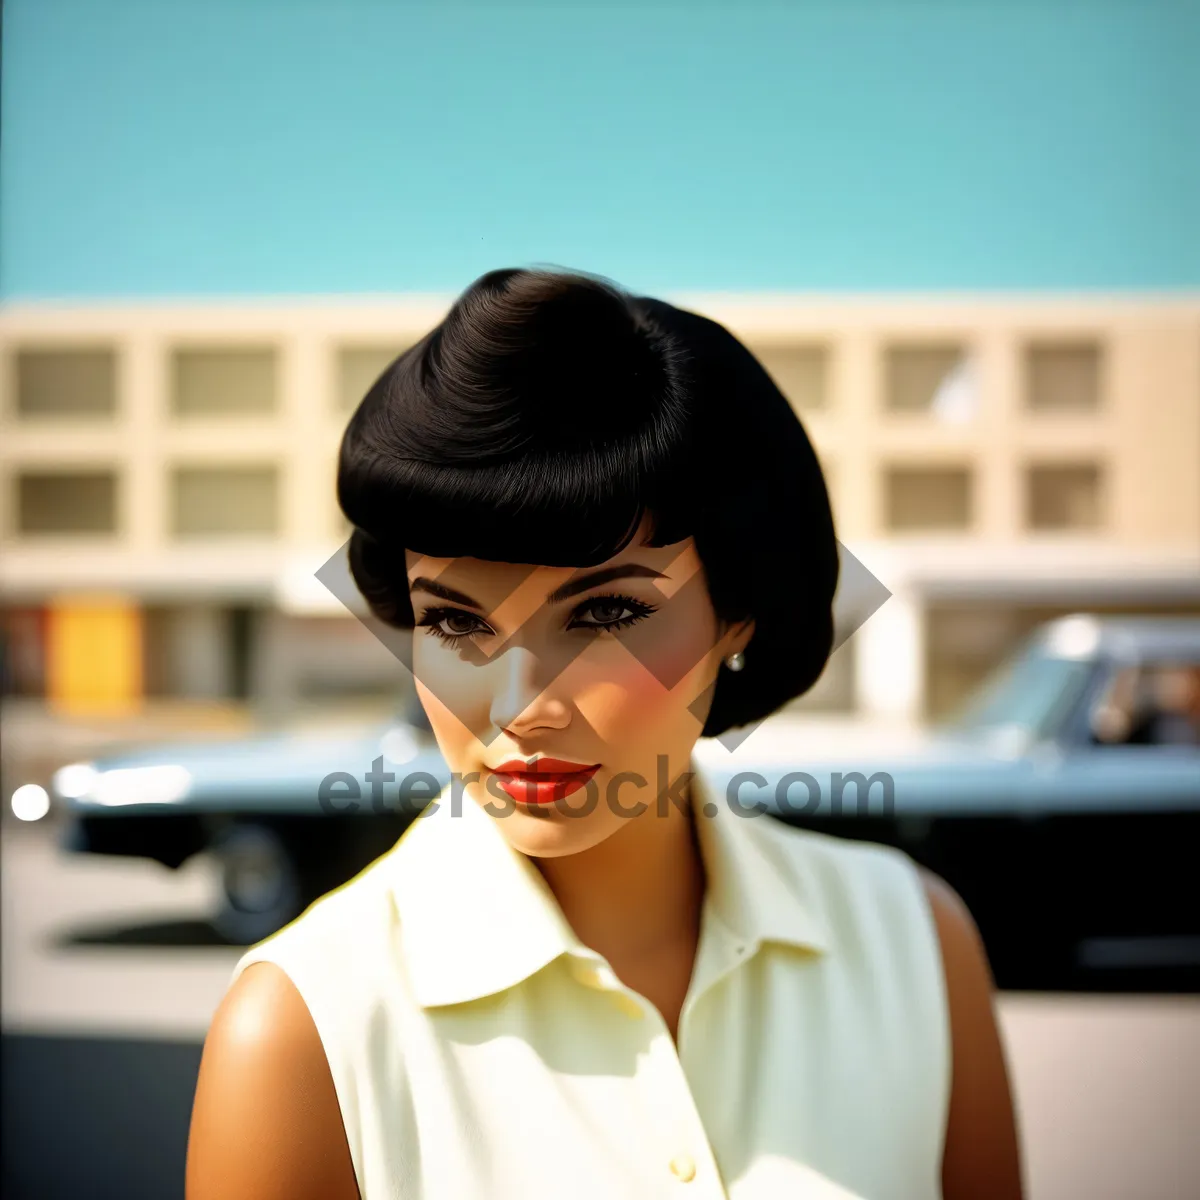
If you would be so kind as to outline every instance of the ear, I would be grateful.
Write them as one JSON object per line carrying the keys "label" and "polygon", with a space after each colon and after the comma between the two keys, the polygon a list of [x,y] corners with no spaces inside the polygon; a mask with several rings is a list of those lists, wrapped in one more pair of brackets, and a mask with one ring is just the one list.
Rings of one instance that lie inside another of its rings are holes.
{"label": "ear", "polygon": [[753,618],[749,618],[738,626],[738,640],[735,649],[740,650],[744,650],[753,638],[756,627],[755,622]]}
{"label": "ear", "polygon": [[755,629],[755,622],[752,617],[739,622],[729,623],[722,622],[721,640],[722,656],[745,650],[752,639]]}

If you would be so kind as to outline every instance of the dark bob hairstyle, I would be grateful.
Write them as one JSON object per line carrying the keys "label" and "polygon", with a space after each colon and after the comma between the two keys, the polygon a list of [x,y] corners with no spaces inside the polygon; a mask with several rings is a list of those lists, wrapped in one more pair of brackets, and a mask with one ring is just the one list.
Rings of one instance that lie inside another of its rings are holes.
{"label": "dark bob hairstyle", "polygon": [[630,295],[603,277],[555,270],[503,269],[486,273],[461,294],[440,324],[386,368],[355,410],[341,442],[337,484],[339,505],[354,527],[348,556],[353,577],[375,617],[393,627],[414,626],[406,575],[405,548],[431,556],[583,568],[619,554],[647,517],[654,547],[694,538],[716,615],[728,621],[756,620],[742,672],[721,671],[701,736],[711,737],[764,718],[815,684],[831,654],[838,551],[825,482],[809,438],[789,402],[749,350],[718,322],[654,299]]}

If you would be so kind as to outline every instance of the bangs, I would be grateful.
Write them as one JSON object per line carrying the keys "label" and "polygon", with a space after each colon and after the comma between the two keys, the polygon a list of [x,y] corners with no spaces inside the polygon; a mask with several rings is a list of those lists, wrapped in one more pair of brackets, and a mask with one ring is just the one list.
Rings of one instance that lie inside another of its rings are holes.
{"label": "bangs", "polygon": [[616,555],[634,538],[644,518],[650,521],[650,545],[668,545],[691,535],[688,481],[693,475],[694,425],[687,374],[689,355],[665,332],[652,325],[627,295],[598,278],[530,277],[497,271],[479,281],[435,330],[396,360],[365,396],[341,440],[337,495],[345,516],[371,541],[393,553],[407,549],[427,555],[567,567],[592,566]]}
{"label": "bangs", "polygon": [[438,558],[472,557],[491,561],[567,567],[590,567],[613,557],[633,541],[644,518],[649,521],[648,545],[669,545],[692,535],[690,512],[679,489],[664,489],[661,484],[673,474],[668,467],[630,470],[629,455],[619,450],[581,455],[574,459],[522,459],[475,468],[408,462],[393,464],[384,476],[365,483],[356,496],[369,499],[354,524],[375,541],[399,553],[406,549]]}

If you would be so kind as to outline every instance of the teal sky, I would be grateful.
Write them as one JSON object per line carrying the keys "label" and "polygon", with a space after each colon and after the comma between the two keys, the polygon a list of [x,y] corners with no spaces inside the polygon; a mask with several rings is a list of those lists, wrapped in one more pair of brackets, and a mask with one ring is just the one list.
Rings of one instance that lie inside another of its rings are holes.
{"label": "teal sky", "polygon": [[490,267],[546,262],[598,271],[634,288],[652,290],[1167,290],[1200,286],[1200,0],[760,2],[475,3],[392,0],[5,0],[0,148],[0,298],[17,299],[457,291]]}

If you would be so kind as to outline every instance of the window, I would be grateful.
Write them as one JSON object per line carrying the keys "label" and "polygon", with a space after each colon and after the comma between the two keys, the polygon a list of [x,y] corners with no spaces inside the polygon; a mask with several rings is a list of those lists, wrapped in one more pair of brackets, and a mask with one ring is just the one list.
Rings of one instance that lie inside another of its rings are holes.
{"label": "window", "polygon": [[277,356],[274,347],[262,347],[216,347],[205,349],[176,349],[172,359],[171,411],[176,416],[209,415],[272,414],[277,409]]}
{"label": "window", "polygon": [[1051,734],[1070,711],[1085,687],[1093,669],[1091,661],[1057,658],[1044,654],[1034,647],[1029,646],[1002,662],[945,722],[947,728],[965,732],[982,732],[993,728],[1018,727],[1036,735]]}
{"label": "window", "polygon": [[1200,750],[1200,658],[1178,656],[1160,658],[1116,671],[1089,715],[1089,732],[1092,743],[1100,745],[1187,746]]}
{"label": "window", "polygon": [[1067,465],[1038,465],[1028,468],[1026,480],[1026,525],[1033,531],[1085,531],[1099,529],[1103,518],[1102,473],[1096,464],[1071,464]]}
{"label": "window", "polygon": [[348,413],[357,407],[371,387],[388,366],[403,352],[404,347],[393,345],[377,345],[373,346],[344,346],[338,353],[337,388],[337,403],[341,411]]}
{"label": "window", "polygon": [[241,606],[230,607],[210,601],[144,607],[145,687],[148,695],[211,699],[245,697],[245,690],[238,691],[238,675],[244,674],[245,662],[239,664],[238,629]]}
{"label": "window", "polygon": [[17,476],[15,533],[20,535],[113,534],[117,528],[117,473],[109,468],[80,470],[24,471]]}
{"label": "window", "polygon": [[948,416],[957,415],[967,400],[971,409],[975,400],[975,386],[969,354],[963,345],[955,343],[894,346],[887,349],[886,356],[884,407],[893,412],[928,413]]}
{"label": "window", "polygon": [[1095,341],[1031,344],[1025,350],[1025,394],[1027,407],[1034,411],[1068,412],[1094,411],[1100,406],[1102,362],[1101,347]]}
{"label": "window", "polygon": [[243,535],[274,535],[279,528],[278,471],[274,465],[257,466],[185,467],[175,469],[172,482],[172,530],[175,537]]}
{"label": "window", "polygon": [[962,530],[970,525],[972,518],[972,475],[967,467],[891,467],[886,473],[884,527],[893,532],[916,532]]}
{"label": "window", "polygon": [[116,355],[111,347],[58,347],[54,348],[21,348],[15,354],[15,393],[16,415],[21,418],[69,416],[74,417],[113,417],[116,412]]}
{"label": "window", "polygon": [[828,349],[819,345],[783,344],[765,344],[754,348],[755,355],[797,411],[821,410],[828,407]]}
{"label": "window", "polygon": [[780,711],[788,713],[852,713],[856,707],[855,664],[855,639],[851,636],[832,652],[821,675],[808,691],[786,703]]}
{"label": "window", "polygon": [[38,605],[20,606],[7,604],[0,608],[0,651],[4,664],[4,670],[0,672],[0,695],[44,699],[47,673],[46,636],[47,621],[45,607]]}

